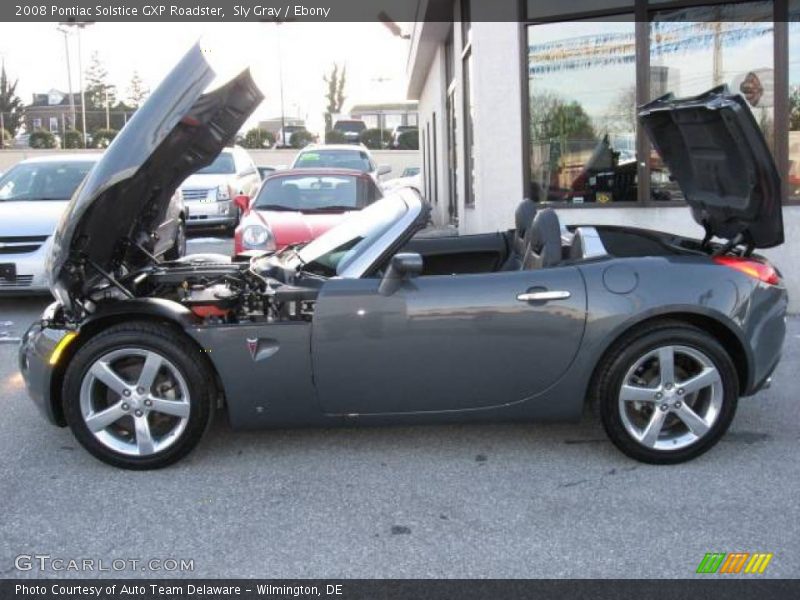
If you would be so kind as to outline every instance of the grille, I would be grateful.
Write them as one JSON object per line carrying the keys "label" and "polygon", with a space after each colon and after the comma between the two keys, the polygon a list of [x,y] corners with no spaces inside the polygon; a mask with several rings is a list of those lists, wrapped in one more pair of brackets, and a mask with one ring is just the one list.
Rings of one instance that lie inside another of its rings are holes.
{"label": "grille", "polygon": [[29,253],[38,250],[47,239],[48,236],[8,236],[0,237],[0,255],[5,254]]}
{"label": "grille", "polygon": [[17,275],[15,280],[11,281],[5,280],[7,279],[0,278],[0,290],[7,289],[13,289],[29,287],[32,285],[33,275]]}
{"label": "grille", "polygon": [[202,200],[206,198],[210,190],[208,189],[183,189],[182,192],[184,200],[189,201],[193,201]]}

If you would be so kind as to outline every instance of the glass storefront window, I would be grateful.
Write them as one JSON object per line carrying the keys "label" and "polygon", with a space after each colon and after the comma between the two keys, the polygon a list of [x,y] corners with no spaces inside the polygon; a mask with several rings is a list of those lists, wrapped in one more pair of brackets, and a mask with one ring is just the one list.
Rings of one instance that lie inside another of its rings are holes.
{"label": "glass storefront window", "polygon": [[788,113],[788,147],[789,169],[787,180],[788,195],[790,200],[800,201],[800,1],[795,1],[790,4],[790,12],[788,26],[789,56],[788,82],[789,86]]}
{"label": "glass storefront window", "polygon": [[[774,45],[773,2],[757,2],[694,7],[654,13],[650,27],[650,97],[654,98],[670,92],[679,97],[696,95],[722,84],[727,84],[730,90],[744,94],[771,148],[775,148],[774,113]],[[650,173],[651,197],[655,200],[683,200],[680,191],[655,152],[650,151]]]}
{"label": "glass storefront window", "polygon": [[530,197],[537,202],[595,203],[604,204],[637,200],[636,126],[635,25],[632,16],[618,16],[612,21],[591,20],[529,25],[528,30],[528,56],[531,182]]}

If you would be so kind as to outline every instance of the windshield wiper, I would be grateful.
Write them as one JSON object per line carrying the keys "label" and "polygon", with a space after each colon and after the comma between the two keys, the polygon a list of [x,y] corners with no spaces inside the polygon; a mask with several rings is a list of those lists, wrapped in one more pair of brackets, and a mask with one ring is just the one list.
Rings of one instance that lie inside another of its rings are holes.
{"label": "windshield wiper", "polygon": [[263,210],[286,211],[290,211],[295,212],[299,210],[299,209],[295,207],[291,207],[283,205],[272,204],[260,205],[257,204],[254,208],[257,210]]}
{"label": "windshield wiper", "polygon": [[304,212],[313,212],[336,211],[342,211],[357,210],[357,208],[353,206],[337,205],[326,206],[306,209],[300,209]]}

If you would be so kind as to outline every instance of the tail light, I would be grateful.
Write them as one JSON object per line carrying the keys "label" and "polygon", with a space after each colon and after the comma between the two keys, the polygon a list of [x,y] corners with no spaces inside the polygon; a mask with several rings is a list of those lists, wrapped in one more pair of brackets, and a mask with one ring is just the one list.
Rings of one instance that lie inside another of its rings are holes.
{"label": "tail light", "polygon": [[750,258],[746,258],[731,256],[718,256],[713,258],[714,263],[734,269],[762,282],[772,285],[778,285],[781,281],[780,275],[772,265],[765,261],[760,261]]}

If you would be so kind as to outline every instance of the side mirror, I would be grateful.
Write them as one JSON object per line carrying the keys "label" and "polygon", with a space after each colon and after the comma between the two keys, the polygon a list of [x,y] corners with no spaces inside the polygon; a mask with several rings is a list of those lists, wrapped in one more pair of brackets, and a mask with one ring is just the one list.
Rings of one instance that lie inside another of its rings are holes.
{"label": "side mirror", "polygon": [[242,215],[244,215],[249,211],[249,207],[250,199],[247,195],[237,195],[233,201],[235,206],[237,206],[241,212]]}
{"label": "side mirror", "polygon": [[379,165],[377,171],[378,176],[381,176],[386,175],[392,172],[392,167],[389,165],[384,165]]}
{"label": "side mirror", "polygon": [[399,253],[392,257],[378,289],[379,293],[386,296],[393,294],[401,285],[405,281],[421,274],[423,270],[423,259],[421,255],[417,253]]}

